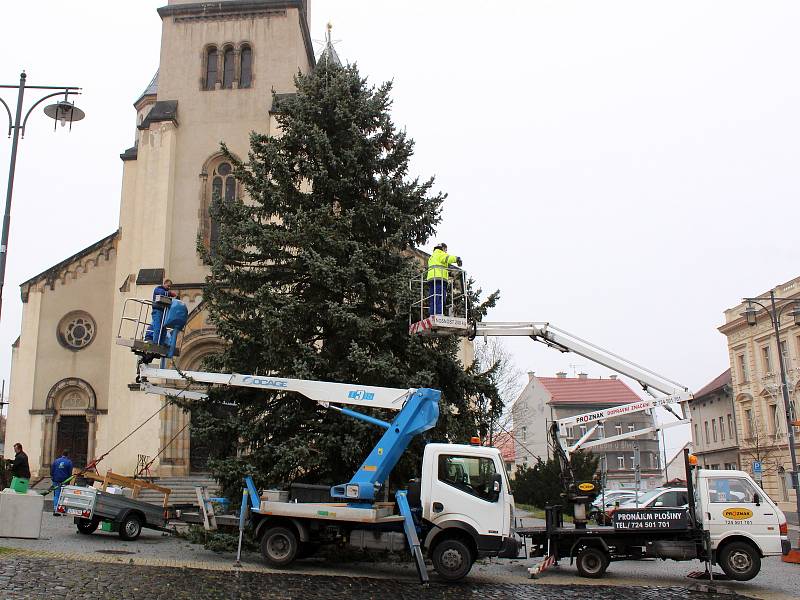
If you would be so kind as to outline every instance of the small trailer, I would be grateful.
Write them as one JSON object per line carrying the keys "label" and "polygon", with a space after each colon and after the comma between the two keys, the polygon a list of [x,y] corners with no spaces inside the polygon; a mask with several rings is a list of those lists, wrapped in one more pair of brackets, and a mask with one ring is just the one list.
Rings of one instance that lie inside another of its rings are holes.
{"label": "small trailer", "polygon": [[[134,479],[109,472],[103,478],[87,472],[84,477],[102,482],[101,488],[69,485],[63,487],[55,511],[60,514],[73,517],[79,533],[89,535],[99,528],[104,531],[117,532],[121,539],[131,541],[138,538],[143,528],[164,531],[168,518],[167,504],[171,490],[139,479]],[[163,506],[158,506],[136,498],[142,488],[152,489],[164,495]],[[130,498],[120,493],[112,493],[108,490],[109,484],[119,485],[133,490],[134,497]]]}

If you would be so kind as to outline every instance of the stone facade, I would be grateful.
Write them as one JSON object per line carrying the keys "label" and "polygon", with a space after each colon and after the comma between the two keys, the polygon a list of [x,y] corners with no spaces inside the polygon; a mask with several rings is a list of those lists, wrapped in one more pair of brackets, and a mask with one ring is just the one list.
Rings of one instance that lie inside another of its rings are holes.
{"label": "stone facade", "polygon": [[[784,474],[791,470],[784,405],[782,395],[778,349],[772,324],[766,313],[758,307],[758,320],[756,326],[749,326],[743,316],[746,304],[742,303],[725,311],[725,323],[719,329],[727,338],[731,371],[732,391],[739,444],[739,463],[741,468],[752,472],[752,462],[758,460],[763,464],[762,486],[772,499],[778,502],[784,512],[795,512],[795,495]],[[789,389],[790,402],[796,406],[800,392],[800,330],[788,314],[791,306],[784,311],[779,330]],[[800,276],[774,288],[776,298],[800,299]],[[769,296],[768,291],[759,296]]]}
{"label": "stone facade", "polygon": [[[13,349],[7,443],[21,442],[29,455],[32,470],[47,471],[61,444],[78,444],[72,452],[92,457],[109,449],[160,408],[165,400],[128,389],[136,373],[136,356],[114,342],[126,299],[151,297],[155,282],[142,275],[142,269],[155,269],[173,280],[175,289],[192,311],[182,347],[181,369],[197,368],[205,356],[221,347],[202,307],[202,284],[208,271],[196,249],[198,238],[208,245],[214,232],[208,209],[213,192],[236,198],[242,193],[230,176],[218,149],[222,140],[238,157],[247,155],[250,131],[276,134],[276,122],[270,115],[272,92],[292,93],[294,74],[307,71],[314,65],[306,0],[255,0],[206,3],[172,0],[158,11],[163,21],[159,73],[135,103],[135,145],[121,154],[123,165],[119,231],[22,284],[23,312],[21,334]],[[172,440],[153,467],[158,475],[182,475],[191,469],[190,415],[172,406],[162,411],[103,461],[102,468],[133,473],[141,456],[153,457]]]}
{"label": "stone facade", "polygon": [[[556,378],[541,378],[529,373],[529,381],[512,407],[515,443],[514,454],[516,466],[531,466],[538,456],[545,461],[551,455],[548,443],[548,430],[553,420],[637,401],[639,397],[623,382],[617,379],[590,379],[582,374],[575,378],[567,378],[565,373],[559,373]],[[635,484],[634,463],[634,444],[638,444],[640,453],[641,489],[657,487],[663,480],[660,464],[660,447],[657,435],[653,432],[633,439],[614,441],[590,449],[601,456],[601,469],[605,465],[608,489],[633,488]],[[589,440],[593,440],[653,426],[653,418],[642,412],[609,419]],[[569,444],[578,440],[587,430],[583,425],[568,433]]]}
{"label": "stone facade", "polygon": [[695,393],[689,404],[693,445],[693,452],[698,458],[699,466],[710,469],[739,469],[739,448],[731,381],[731,373],[729,369]]}

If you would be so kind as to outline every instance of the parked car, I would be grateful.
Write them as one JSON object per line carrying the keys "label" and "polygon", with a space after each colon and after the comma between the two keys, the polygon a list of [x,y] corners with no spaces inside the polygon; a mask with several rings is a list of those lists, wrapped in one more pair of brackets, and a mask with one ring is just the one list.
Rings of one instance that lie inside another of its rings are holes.
{"label": "parked car", "polygon": [[[605,494],[601,493],[592,503],[589,512],[589,518],[594,519],[597,523],[602,525],[607,523],[607,519],[605,515],[605,510],[618,504],[622,504],[635,498],[638,493],[634,490],[608,490]],[[644,492],[638,492],[640,497]]]}
{"label": "parked car", "polygon": [[636,508],[682,508],[688,506],[689,500],[688,490],[685,488],[657,488],[639,496],[638,501],[634,498],[628,500],[624,503],[620,503],[619,507],[615,505],[605,509],[606,520],[610,521],[617,508],[623,508],[627,509]]}

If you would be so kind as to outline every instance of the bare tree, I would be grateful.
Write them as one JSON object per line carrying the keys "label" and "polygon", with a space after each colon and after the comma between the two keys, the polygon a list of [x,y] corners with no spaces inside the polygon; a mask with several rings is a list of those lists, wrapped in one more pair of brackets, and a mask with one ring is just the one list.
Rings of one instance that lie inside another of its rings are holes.
{"label": "bare tree", "polygon": [[499,433],[512,431],[512,423],[511,406],[523,388],[523,373],[514,363],[510,352],[499,338],[488,338],[486,342],[475,342],[475,363],[480,371],[489,373],[489,377],[495,385],[499,393],[501,406],[497,406],[497,400],[481,395],[476,401],[480,414],[484,417],[480,423],[481,437],[492,444],[495,436]]}
{"label": "bare tree", "polygon": [[[762,470],[763,474],[778,474],[780,466],[780,462],[774,455],[778,449],[775,437],[766,433],[762,424],[762,419],[753,414],[752,422],[743,424],[750,428],[749,435],[743,440],[749,444],[747,447],[740,446],[740,457],[751,464],[756,461],[762,463]],[[744,468],[744,464],[740,465]]]}

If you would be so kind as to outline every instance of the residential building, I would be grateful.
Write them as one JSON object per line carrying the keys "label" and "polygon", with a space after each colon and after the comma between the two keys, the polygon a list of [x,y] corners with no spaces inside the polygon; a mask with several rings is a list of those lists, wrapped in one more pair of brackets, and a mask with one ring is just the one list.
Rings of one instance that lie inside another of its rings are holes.
{"label": "residential building", "polygon": [[[796,513],[794,492],[785,475],[791,470],[784,402],[781,389],[780,360],[784,361],[788,382],[790,401],[797,408],[800,394],[800,327],[794,325],[793,319],[784,313],[780,328],[780,354],[770,318],[759,306],[757,325],[749,326],[743,314],[747,303],[741,303],[725,311],[725,324],[718,328],[727,338],[731,371],[732,392],[739,443],[739,466],[754,475],[752,468],[753,462],[758,461],[762,466],[762,486],[769,496],[778,503],[783,511],[792,515]],[[800,299],[800,276],[772,289],[778,298]],[[769,296],[769,290],[759,295]]]}
{"label": "residential building", "polygon": [[[582,372],[572,379],[562,372],[555,377],[538,377],[529,372],[529,381],[512,407],[515,436],[515,462],[517,466],[531,465],[537,455],[544,460],[549,457],[548,430],[552,422],[565,417],[639,401],[640,397],[622,381],[613,376],[606,379],[592,379]],[[595,454],[600,454],[601,468],[605,470],[609,489],[635,487],[635,445],[639,447],[641,483],[641,489],[657,487],[662,480],[660,443],[656,434],[652,433],[633,438],[610,442],[590,449]],[[653,417],[644,411],[607,420],[599,425],[591,440],[622,434],[654,425]],[[587,425],[579,425],[567,432],[568,440],[573,443],[588,431]]]}
{"label": "residential building", "polygon": [[495,435],[491,445],[500,450],[502,459],[509,477],[513,478],[515,474],[515,446],[512,434],[505,432],[501,432]]}
{"label": "residential building", "polygon": [[739,449],[731,382],[731,369],[727,370],[696,392],[689,404],[694,454],[698,457],[698,463],[702,468],[717,469],[739,469]]}
{"label": "residential building", "polygon": [[[28,454],[32,471],[46,474],[59,449],[69,447],[78,466],[112,447],[162,407],[165,399],[128,389],[136,373],[136,356],[114,343],[124,304],[130,298],[148,298],[165,275],[174,281],[173,289],[190,309],[179,365],[186,370],[198,369],[204,357],[222,348],[202,302],[203,284],[209,271],[197,250],[198,241],[210,248],[218,232],[209,210],[214,196],[229,202],[243,193],[219,147],[222,140],[236,157],[247,157],[251,131],[274,135],[278,128],[272,108],[273,93],[293,93],[296,73],[309,71],[315,63],[308,23],[308,0],[218,0],[211,2],[168,0],[158,11],[162,25],[160,62],[156,75],[132,106],[131,122],[134,144],[122,153],[120,217],[118,230],[21,284],[23,311],[20,337],[14,344],[6,443],[22,442]],[[105,459],[100,468],[131,474],[141,460],[156,457],[153,472],[164,477],[205,470],[207,451],[192,434],[191,413],[170,404]]]}

